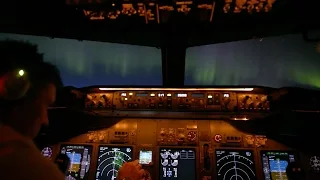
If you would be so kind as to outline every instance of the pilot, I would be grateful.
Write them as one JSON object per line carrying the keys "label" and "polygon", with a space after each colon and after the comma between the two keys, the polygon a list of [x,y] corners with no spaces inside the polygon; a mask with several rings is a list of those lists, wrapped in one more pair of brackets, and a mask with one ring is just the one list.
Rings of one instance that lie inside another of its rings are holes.
{"label": "pilot", "polygon": [[[39,132],[41,126],[48,125],[47,108],[56,100],[56,88],[63,86],[59,71],[54,65],[44,62],[42,54],[38,54],[37,46],[29,43],[10,40],[0,41],[0,56],[1,60],[0,69],[0,167],[1,171],[0,176],[0,180],[19,180],[23,179],[42,180],[65,180],[64,175],[54,163],[43,157],[33,141]],[[138,180],[142,179],[142,171],[140,166],[135,162],[125,164],[120,170],[122,178],[129,178],[133,180]]]}

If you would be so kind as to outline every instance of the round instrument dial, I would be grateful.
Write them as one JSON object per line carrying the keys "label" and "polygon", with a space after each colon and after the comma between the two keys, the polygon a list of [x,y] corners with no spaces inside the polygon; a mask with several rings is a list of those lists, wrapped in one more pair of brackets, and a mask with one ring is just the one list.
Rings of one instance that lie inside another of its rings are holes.
{"label": "round instrument dial", "polygon": [[52,154],[52,148],[50,147],[47,147],[43,148],[43,150],[41,152],[42,155],[47,158],[51,158]]}
{"label": "round instrument dial", "polygon": [[191,131],[187,133],[189,134],[187,136],[189,141],[196,141],[197,135],[195,131]]}

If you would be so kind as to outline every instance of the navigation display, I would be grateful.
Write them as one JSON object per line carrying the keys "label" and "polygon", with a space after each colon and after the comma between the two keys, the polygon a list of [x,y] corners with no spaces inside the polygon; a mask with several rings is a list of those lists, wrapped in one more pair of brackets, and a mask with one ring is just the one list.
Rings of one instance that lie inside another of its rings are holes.
{"label": "navigation display", "polygon": [[50,147],[44,147],[41,152],[42,155],[46,158],[51,159],[52,153],[52,148]]}
{"label": "navigation display", "polygon": [[90,166],[92,150],[92,146],[76,145],[61,145],[61,148],[60,153],[62,154],[66,154],[70,159],[70,166],[66,175],[66,180],[87,180],[88,178],[88,174]]}
{"label": "navigation display", "polygon": [[127,162],[132,161],[133,151],[132,147],[124,147],[104,146],[100,146],[99,148],[97,165],[96,178],[95,180],[112,180],[116,179],[118,172],[119,168],[121,167],[123,163]]}
{"label": "navigation display", "polygon": [[220,150],[216,150],[216,160],[217,174],[217,178],[218,180],[235,179],[257,180],[256,174],[255,171],[255,167],[253,151],[249,150],[242,150],[218,149]]}
{"label": "navigation display", "polygon": [[196,153],[195,149],[191,148],[160,148],[160,158],[159,165],[160,169],[159,178],[161,180],[168,180],[172,179],[177,180],[192,180],[196,179]]}
{"label": "navigation display", "polygon": [[288,180],[286,172],[286,168],[290,162],[295,162],[297,158],[297,156],[294,152],[278,151],[261,151],[261,156],[263,169],[264,179],[267,180]]}

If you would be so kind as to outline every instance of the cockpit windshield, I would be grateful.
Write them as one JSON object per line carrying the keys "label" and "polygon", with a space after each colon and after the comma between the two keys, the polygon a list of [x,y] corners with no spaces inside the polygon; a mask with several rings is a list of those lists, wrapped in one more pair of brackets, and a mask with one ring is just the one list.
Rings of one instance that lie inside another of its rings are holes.
{"label": "cockpit windshield", "polygon": [[84,41],[36,36],[0,33],[0,40],[8,39],[28,41],[34,44],[37,44],[40,52],[44,54],[44,59],[58,66],[61,72],[64,83],[67,86],[81,87],[97,85],[162,85],[161,54],[161,50],[153,47],[149,47],[132,45],[102,42]]}
{"label": "cockpit windshield", "polygon": [[[186,52],[185,85],[257,85],[273,87],[277,88],[287,86],[315,88],[320,88],[320,44],[313,43],[309,43],[303,40],[301,34],[293,34],[283,36],[263,38],[258,38],[242,41],[193,47],[188,48]],[[319,30],[316,34],[320,34]]]}
{"label": "cockpit windshield", "polygon": [[[216,44],[192,47],[186,49],[185,80],[185,85],[258,85],[278,88],[288,86],[312,88],[320,88],[320,44],[314,43],[309,43],[303,40],[301,34],[292,34],[277,37],[257,38],[247,40]],[[36,36],[0,33],[0,39],[9,39],[29,41],[38,45],[39,51],[44,54],[44,59],[58,66],[61,71],[63,79],[65,85],[69,86],[82,87],[96,85],[162,85],[161,49],[152,47],[102,42],[84,41]]]}

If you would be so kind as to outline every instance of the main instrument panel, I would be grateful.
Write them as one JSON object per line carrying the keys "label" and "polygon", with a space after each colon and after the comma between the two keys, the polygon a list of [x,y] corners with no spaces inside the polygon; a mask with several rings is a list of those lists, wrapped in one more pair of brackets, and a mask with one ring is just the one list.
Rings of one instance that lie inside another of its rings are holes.
{"label": "main instrument panel", "polygon": [[166,88],[101,88],[93,90],[86,95],[85,108],[97,110],[105,110],[109,109],[118,110],[142,110],[165,111],[204,111],[227,112],[268,112],[270,109],[270,104],[266,93],[254,91],[254,88],[182,88],[184,89],[174,88],[170,89]]}
{"label": "main instrument panel", "polygon": [[[49,147],[43,148],[42,153],[49,158],[61,153],[69,156],[72,162],[67,175],[68,179],[82,179],[87,180],[116,179],[119,170],[123,163],[137,160],[148,171],[151,178],[157,180],[184,180],[211,179],[224,180],[228,179],[265,180],[287,180],[292,173],[296,178],[305,173],[308,180],[320,179],[320,155],[303,153],[298,151],[267,137],[264,133],[258,134],[251,134],[240,130],[234,125],[240,122],[243,126],[251,123],[249,122],[233,120],[247,120],[249,116],[260,115],[264,118],[271,113],[281,111],[282,100],[289,97],[282,94],[289,94],[284,90],[277,90],[270,88],[145,88],[112,88],[108,87],[102,88],[91,87],[75,91],[76,102],[81,103],[70,107],[89,114],[88,118],[93,118],[92,113],[100,119],[87,119],[98,123],[91,123],[94,130],[85,133],[58,144],[53,144]],[[302,108],[292,103],[292,110]],[[114,122],[112,127],[103,125]],[[304,108],[309,101],[304,101]],[[200,118],[206,114],[210,114],[204,118]],[[277,127],[277,121],[273,121]],[[294,99],[299,97],[294,95]]]}
{"label": "main instrument panel", "polygon": [[[248,134],[240,131],[227,122],[222,120],[192,120],[152,119],[126,118],[121,121],[110,128],[91,131],[58,144],[52,146],[54,154],[65,153],[70,157],[72,164],[67,175],[68,179],[86,179],[90,180],[109,179],[115,179],[119,169],[124,162],[129,162],[138,159],[141,165],[149,172],[152,179],[159,180],[169,179],[182,180],[211,179],[223,180],[228,179],[269,180],[288,179],[286,172],[286,168],[293,162],[301,163],[300,169],[309,169],[316,166],[313,160],[310,167],[308,159],[315,160],[314,156],[310,156],[299,152],[269,138],[264,135],[254,134]],[[308,179],[316,179],[320,177],[317,173],[310,173]]]}

